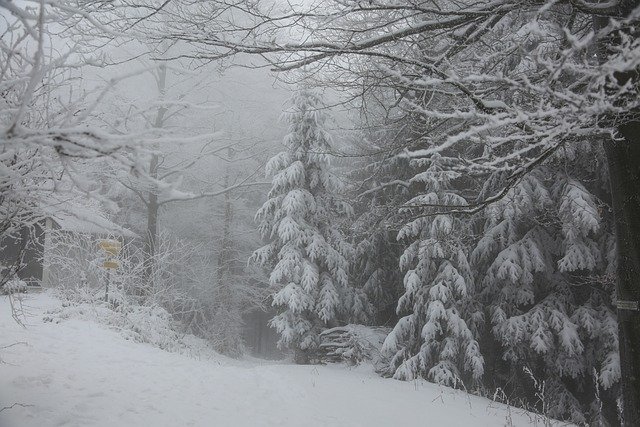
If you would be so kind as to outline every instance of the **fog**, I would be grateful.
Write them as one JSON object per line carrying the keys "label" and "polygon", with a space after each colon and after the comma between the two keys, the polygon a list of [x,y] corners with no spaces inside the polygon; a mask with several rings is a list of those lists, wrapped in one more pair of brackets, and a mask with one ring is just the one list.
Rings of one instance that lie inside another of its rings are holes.
{"label": "fog", "polygon": [[640,314],[636,278],[640,273],[640,8],[632,1],[337,0],[0,0],[0,426],[221,426],[557,425],[640,426]]}

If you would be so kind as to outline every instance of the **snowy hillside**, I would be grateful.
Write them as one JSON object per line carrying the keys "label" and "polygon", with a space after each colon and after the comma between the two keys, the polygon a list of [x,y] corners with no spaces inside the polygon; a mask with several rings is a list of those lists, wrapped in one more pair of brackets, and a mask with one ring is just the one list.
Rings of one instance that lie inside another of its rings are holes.
{"label": "snowy hillside", "polygon": [[215,354],[197,359],[126,340],[118,332],[87,320],[71,319],[56,323],[42,321],[44,311],[61,304],[48,293],[29,295],[24,303],[29,314],[26,330],[11,318],[7,299],[3,296],[0,305],[0,356],[4,362],[0,367],[0,407],[17,405],[0,413],[0,426],[5,427],[92,426],[306,426],[461,426],[544,425],[531,414],[446,388],[423,382],[402,382],[378,377],[367,368],[350,369],[339,366],[302,366],[262,362],[255,360],[235,361]]}

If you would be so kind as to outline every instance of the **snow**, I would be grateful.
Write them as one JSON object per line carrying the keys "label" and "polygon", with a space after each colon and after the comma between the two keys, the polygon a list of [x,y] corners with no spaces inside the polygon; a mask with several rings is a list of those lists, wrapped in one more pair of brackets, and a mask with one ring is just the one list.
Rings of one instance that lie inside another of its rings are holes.
{"label": "snow", "polygon": [[138,237],[135,233],[121,226],[114,223],[108,219],[100,211],[100,209],[95,200],[87,199],[76,197],[70,199],[53,194],[45,198],[41,208],[51,219],[55,221],[62,230],[79,233],[98,234],[110,234],[127,237]]}
{"label": "snow", "polygon": [[543,425],[534,415],[458,391],[421,381],[403,382],[378,377],[368,366],[350,369],[340,365],[326,366],[303,366],[249,359],[237,361],[213,353],[210,357],[194,358],[184,354],[171,353],[149,345],[125,339],[121,333],[87,319],[72,318],[59,323],[42,321],[46,311],[60,307],[61,302],[47,292],[25,296],[26,328],[21,327],[11,317],[7,296],[0,297],[0,374],[0,408],[17,403],[25,404],[0,412],[0,427],[94,426],[380,426],[403,425],[461,426]]}

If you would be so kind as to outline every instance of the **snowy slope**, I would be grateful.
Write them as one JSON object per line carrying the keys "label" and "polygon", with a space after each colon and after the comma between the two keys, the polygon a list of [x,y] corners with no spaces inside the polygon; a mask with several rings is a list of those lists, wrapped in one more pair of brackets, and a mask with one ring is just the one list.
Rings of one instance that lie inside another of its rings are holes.
{"label": "snowy slope", "polygon": [[17,402],[28,406],[16,406],[0,413],[0,427],[95,426],[362,426],[462,426],[543,425],[542,421],[527,413],[446,388],[423,382],[410,383],[380,378],[366,368],[353,369],[337,366],[302,366],[262,362],[253,360],[235,361],[217,355],[199,360],[186,355],[166,352],[148,345],[125,340],[118,332],[87,320],[71,319],[58,324],[42,321],[44,310],[61,304],[48,293],[29,295],[26,304],[30,313],[25,330],[11,318],[6,297],[0,299],[0,358],[6,363],[0,364],[0,408]]}

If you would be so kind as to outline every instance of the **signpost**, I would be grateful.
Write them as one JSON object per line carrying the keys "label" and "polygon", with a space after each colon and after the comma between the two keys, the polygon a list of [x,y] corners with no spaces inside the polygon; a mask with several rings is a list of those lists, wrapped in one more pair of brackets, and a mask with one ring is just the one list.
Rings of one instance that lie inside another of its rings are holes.
{"label": "signpost", "polygon": [[116,269],[119,267],[119,263],[116,258],[122,250],[122,245],[120,241],[113,239],[103,239],[98,242],[98,246],[107,254],[107,257],[101,266],[107,270],[106,282],[105,289],[105,302],[108,302],[108,298],[110,275],[110,269]]}

